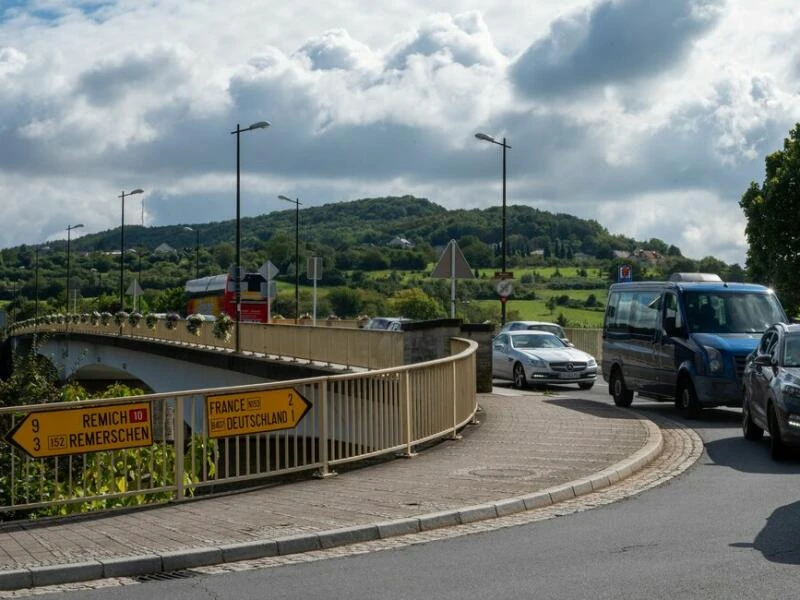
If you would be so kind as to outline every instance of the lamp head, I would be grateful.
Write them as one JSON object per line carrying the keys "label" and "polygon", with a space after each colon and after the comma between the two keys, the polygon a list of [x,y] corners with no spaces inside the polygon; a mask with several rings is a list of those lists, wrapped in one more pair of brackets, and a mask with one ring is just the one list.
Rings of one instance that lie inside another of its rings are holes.
{"label": "lamp head", "polygon": [[484,133],[478,133],[474,134],[476,138],[481,140],[496,143],[496,141],[493,137],[488,135]]}
{"label": "lamp head", "polygon": [[257,129],[261,129],[266,128],[270,126],[270,123],[267,121],[260,121],[250,125],[247,129],[248,130]]}
{"label": "lamp head", "polygon": [[143,193],[143,190],[139,188],[137,188],[130,192],[129,193],[128,195],[140,194]]}

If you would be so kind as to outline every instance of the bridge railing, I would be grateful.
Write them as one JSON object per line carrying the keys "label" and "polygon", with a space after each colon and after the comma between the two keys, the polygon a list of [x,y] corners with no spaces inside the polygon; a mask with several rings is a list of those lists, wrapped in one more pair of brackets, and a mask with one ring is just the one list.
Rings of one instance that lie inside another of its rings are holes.
{"label": "bridge railing", "polygon": [[[256,355],[283,357],[353,367],[376,369],[402,365],[404,361],[403,336],[398,332],[359,329],[350,322],[338,327],[336,320],[317,327],[289,324],[240,323],[241,351]],[[99,322],[95,324],[78,322],[25,322],[12,328],[13,335],[54,333],[63,334],[68,332],[102,336],[125,337],[186,345],[197,345],[215,349],[233,351],[235,347],[235,333],[226,338],[217,337],[214,333],[213,322],[205,322],[199,325],[194,332],[190,331],[185,320],[171,321],[160,319],[151,328],[142,323],[135,327],[126,322],[120,324]]]}
{"label": "bridge railing", "polygon": [[[33,511],[38,515],[57,515],[123,506],[173,501],[311,470],[322,476],[332,474],[335,466],[389,453],[411,455],[418,444],[457,435],[459,430],[473,419],[477,409],[475,364],[476,342],[453,337],[450,356],[416,364],[348,374],[226,388],[193,390],[122,398],[0,408],[0,427],[11,432],[12,445],[0,439],[0,456],[7,455],[8,473],[0,473],[0,483],[6,490],[0,516],[6,519]],[[236,420],[235,408],[256,402],[266,407],[256,420],[262,429],[231,436],[245,420]],[[124,440],[147,445],[140,448],[99,448],[95,445]],[[225,410],[210,413],[209,402]],[[276,423],[287,428],[270,429]]]}

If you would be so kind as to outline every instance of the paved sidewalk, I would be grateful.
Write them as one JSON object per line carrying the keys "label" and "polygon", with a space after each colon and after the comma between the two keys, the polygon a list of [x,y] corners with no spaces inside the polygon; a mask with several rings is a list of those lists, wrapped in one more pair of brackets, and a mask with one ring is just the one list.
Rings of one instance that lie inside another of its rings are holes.
{"label": "paved sidewalk", "polygon": [[415,458],[390,460],[321,480],[310,480],[164,506],[61,521],[0,525],[0,591],[111,577],[135,576],[240,560],[302,552],[482,520],[548,505],[605,487],[642,468],[659,454],[663,444],[660,430],[652,423],[610,404],[569,398],[568,392],[551,395],[494,388],[494,394],[479,394],[480,423],[466,427],[460,440],[448,440],[422,451]]}

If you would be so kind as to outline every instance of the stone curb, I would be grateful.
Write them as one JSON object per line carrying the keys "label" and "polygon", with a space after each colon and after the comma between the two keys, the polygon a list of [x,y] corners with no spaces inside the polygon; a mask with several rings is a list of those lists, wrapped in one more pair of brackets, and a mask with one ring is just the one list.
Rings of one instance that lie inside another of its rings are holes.
{"label": "stone curb", "polygon": [[644,446],[632,455],[610,467],[585,478],[526,495],[468,507],[373,524],[356,526],[270,540],[259,540],[213,547],[192,548],[158,554],[139,555],[59,565],[51,565],[0,571],[0,590],[13,590],[115,577],[133,577],[236,561],[294,554],[383,539],[506,516],[551,505],[597,491],[628,477],[645,467],[659,455],[663,448],[663,438],[658,425],[642,417],[637,417],[647,430],[647,440]]}

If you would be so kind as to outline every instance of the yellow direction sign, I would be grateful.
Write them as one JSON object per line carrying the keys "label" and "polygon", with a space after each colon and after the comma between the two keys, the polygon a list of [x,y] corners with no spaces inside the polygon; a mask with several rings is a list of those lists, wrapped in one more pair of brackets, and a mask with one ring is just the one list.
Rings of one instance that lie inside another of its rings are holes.
{"label": "yellow direction sign", "polygon": [[208,432],[208,438],[219,438],[295,428],[311,408],[311,403],[292,387],[206,397]]}
{"label": "yellow direction sign", "polygon": [[149,403],[134,403],[109,406],[99,406],[87,408],[53,410],[29,413],[6,435],[6,440],[31,456],[37,458],[148,446],[152,444],[151,408]]}

